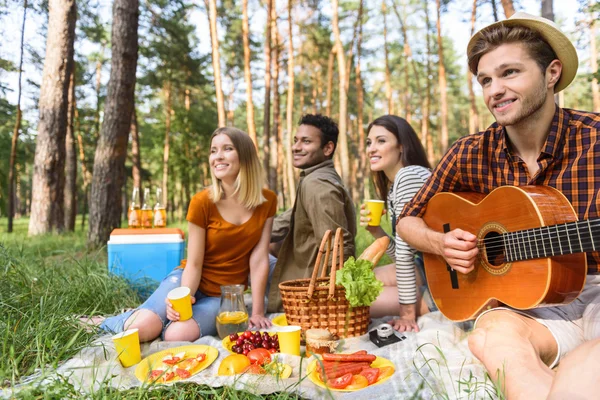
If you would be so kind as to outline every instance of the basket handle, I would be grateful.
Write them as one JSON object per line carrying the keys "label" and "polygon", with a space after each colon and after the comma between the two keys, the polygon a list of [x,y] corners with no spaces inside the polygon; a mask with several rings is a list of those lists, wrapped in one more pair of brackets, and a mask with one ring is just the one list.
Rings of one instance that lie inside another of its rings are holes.
{"label": "basket handle", "polygon": [[317,259],[316,259],[308,289],[307,296],[309,298],[311,298],[314,291],[315,286],[317,278],[319,268],[321,265],[321,260],[324,253],[326,253],[326,257],[323,266],[322,273],[322,277],[326,276],[327,264],[330,251],[331,243],[331,230],[327,230],[324,235],[321,242],[317,255]]}
{"label": "basket handle", "polygon": [[331,270],[330,283],[328,295],[328,300],[331,300],[334,296],[335,291],[336,273],[336,263],[338,263],[337,269],[342,269],[343,265],[343,233],[342,229],[338,227],[335,234],[334,243],[332,263]]}

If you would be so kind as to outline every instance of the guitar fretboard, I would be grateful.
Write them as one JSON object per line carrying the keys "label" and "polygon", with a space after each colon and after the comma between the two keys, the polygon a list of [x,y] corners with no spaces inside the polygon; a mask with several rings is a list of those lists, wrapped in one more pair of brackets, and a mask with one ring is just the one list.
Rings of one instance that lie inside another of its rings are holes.
{"label": "guitar fretboard", "polygon": [[505,260],[508,262],[550,257],[558,255],[595,251],[600,250],[600,218],[590,220],[580,221],[506,233],[501,235],[505,251]]}

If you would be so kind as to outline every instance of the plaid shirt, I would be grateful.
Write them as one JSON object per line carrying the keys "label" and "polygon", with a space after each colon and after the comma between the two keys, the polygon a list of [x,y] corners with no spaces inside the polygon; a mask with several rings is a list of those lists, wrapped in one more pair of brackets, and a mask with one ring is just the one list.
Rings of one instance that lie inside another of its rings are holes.
{"label": "plaid shirt", "polygon": [[[530,177],[525,162],[509,150],[505,128],[495,123],[483,132],[461,138],[449,149],[435,169],[432,175],[410,203],[405,206],[401,216],[423,216],[429,200],[438,192],[476,192],[486,194],[500,186],[544,185],[554,187],[563,193],[571,203],[580,220],[595,218],[599,217],[600,201],[598,194],[600,187],[600,114],[566,109],[557,107],[549,133],[537,161],[539,169],[534,177]],[[588,273],[596,274],[600,273],[600,252],[587,253]]]}

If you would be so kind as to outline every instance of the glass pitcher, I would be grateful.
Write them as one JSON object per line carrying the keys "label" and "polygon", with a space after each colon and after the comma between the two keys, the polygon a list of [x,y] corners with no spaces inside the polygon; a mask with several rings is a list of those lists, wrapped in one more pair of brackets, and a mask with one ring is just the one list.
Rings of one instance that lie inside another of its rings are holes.
{"label": "glass pitcher", "polygon": [[231,334],[245,331],[248,326],[248,313],[244,301],[243,295],[244,289],[244,285],[223,285],[221,288],[221,299],[219,311],[216,320],[216,326],[219,337],[223,339]]}

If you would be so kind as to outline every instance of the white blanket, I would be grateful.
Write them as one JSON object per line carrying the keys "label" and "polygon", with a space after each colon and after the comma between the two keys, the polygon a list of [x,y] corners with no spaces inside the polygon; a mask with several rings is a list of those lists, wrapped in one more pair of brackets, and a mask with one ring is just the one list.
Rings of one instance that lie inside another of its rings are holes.
{"label": "white blanket", "polygon": [[[296,393],[304,398],[317,399],[325,398],[362,399],[402,399],[407,398],[424,399],[437,398],[460,399],[495,398],[493,385],[487,380],[483,366],[471,354],[467,345],[467,333],[456,324],[452,324],[438,312],[419,318],[421,333],[406,333],[406,340],[380,348],[374,345],[367,335],[342,341],[340,351],[347,352],[363,349],[370,353],[390,360],[396,365],[396,373],[386,382],[354,392],[329,392],[317,386],[306,377],[306,368],[312,360],[284,354],[278,355],[281,361],[292,366],[293,374],[289,379],[278,379],[266,375],[253,376],[246,374],[235,377],[217,377],[217,370],[223,358],[229,354],[218,338],[204,336],[194,343],[213,346],[219,350],[219,356],[212,365],[187,380],[214,387],[229,386],[259,394],[267,394],[280,391]],[[134,375],[135,366],[124,370],[118,361],[109,335],[99,337],[93,346],[86,348],[59,367],[57,373],[66,378],[78,389],[86,393],[94,392],[101,384],[123,389],[140,386],[141,382]],[[142,358],[155,352],[190,343],[156,341],[142,345]],[[384,321],[378,319],[371,327]]]}

